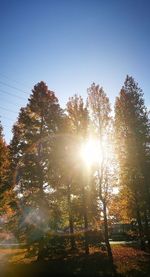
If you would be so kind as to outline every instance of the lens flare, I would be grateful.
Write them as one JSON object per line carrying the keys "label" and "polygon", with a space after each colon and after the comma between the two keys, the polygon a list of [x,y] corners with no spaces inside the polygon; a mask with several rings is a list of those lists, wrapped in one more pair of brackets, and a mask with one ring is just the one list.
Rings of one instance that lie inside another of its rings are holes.
{"label": "lens flare", "polygon": [[86,141],[85,144],[83,144],[80,151],[81,157],[84,162],[87,166],[93,166],[91,165],[96,164],[101,163],[102,159],[102,152],[100,146],[100,142],[98,140],[92,139],[90,139]]}

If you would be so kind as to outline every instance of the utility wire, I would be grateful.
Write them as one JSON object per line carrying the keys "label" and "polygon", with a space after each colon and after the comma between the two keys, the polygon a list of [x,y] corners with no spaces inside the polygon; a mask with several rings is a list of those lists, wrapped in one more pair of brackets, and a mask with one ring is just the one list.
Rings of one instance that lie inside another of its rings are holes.
{"label": "utility wire", "polygon": [[14,94],[1,89],[0,88],[0,92],[10,95],[22,100],[26,100],[26,98],[24,97],[18,96]]}
{"label": "utility wire", "polygon": [[[4,102],[2,99],[1,104],[6,104],[7,106],[7,103],[13,105],[15,107],[16,107],[16,103],[13,102],[8,100],[4,99]],[[17,104],[18,104],[18,103],[17,102]]]}
{"label": "utility wire", "polygon": [[7,75],[2,73],[1,71],[0,74],[3,78],[4,78],[11,81],[12,82],[18,83],[20,85],[27,86],[28,88],[28,85],[16,80],[13,78],[8,77]]}
{"label": "utility wire", "polygon": [[0,106],[0,109],[10,112],[15,113],[13,114],[17,114],[19,113],[6,108]]}
{"label": "utility wire", "polygon": [[6,124],[2,124],[3,129],[10,128],[8,129],[12,129],[13,125],[15,124],[13,123],[11,124],[12,126],[10,126]]}
{"label": "utility wire", "polygon": [[8,117],[3,115],[0,115],[0,119],[4,119],[2,118],[9,120],[10,121],[14,121],[14,119]]}
{"label": "utility wire", "polygon": [[30,94],[21,89],[14,86],[8,84],[2,81],[0,81],[0,85],[1,84],[8,87],[16,90],[24,93],[25,94]]}

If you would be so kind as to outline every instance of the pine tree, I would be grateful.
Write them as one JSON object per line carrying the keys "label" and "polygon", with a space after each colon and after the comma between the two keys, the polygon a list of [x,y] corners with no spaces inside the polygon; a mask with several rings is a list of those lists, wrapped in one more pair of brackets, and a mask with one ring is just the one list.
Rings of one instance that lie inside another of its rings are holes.
{"label": "pine tree", "polygon": [[144,247],[143,230],[144,232],[142,222],[144,219],[143,214],[147,219],[147,212],[149,211],[150,195],[149,178],[150,154],[149,142],[150,136],[150,128],[147,110],[144,103],[143,95],[142,91],[132,77],[127,76],[124,85],[121,90],[119,97],[116,98],[115,109],[115,129],[117,150],[118,158],[120,169],[120,179],[123,186],[127,185],[133,195],[134,199],[134,206],[139,229],[139,233],[141,240],[141,246]]}
{"label": "pine tree", "polygon": [[[28,225],[32,225],[36,226],[35,231],[40,234],[38,238],[42,240],[44,233],[48,225],[49,219],[49,208],[50,204],[48,198],[49,194],[45,193],[45,187],[50,190],[51,186],[49,182],[49,174],[53,172],[51,156],[52,148],[56,137],[60,131],[63,118],[63,112],[59,105],[58,100],[53,92],[49,90],[46,84],[43,81],[35,85],[26,108],[21,108],[17,123],[13,129],[13,138],[11,142],[12,168],[14,171],[14,185],[17,195],[20,196],[19,205],[19,210],[21,206],[22,217],[26,223],[27,218],[30,218]],[[42,251],[41,249],[39,252],[39,258]]]}
{"label": "pine tree", "polygon": [[3,197],[4,192],[8,189],[9,185],[8,181],[9,173],[9,151],[8,146],[7,146],[3,136],[3,129],[0,121],[0,199],[4,198]]}
{"label": "pine tree", "polygon": [[9,203],[9,197],[10,181],[9,183],[10,170],[9,153],[9,149],[4,139],[3,133],[3,129],[0,121],[0,215],[8,218],[10,214]]}

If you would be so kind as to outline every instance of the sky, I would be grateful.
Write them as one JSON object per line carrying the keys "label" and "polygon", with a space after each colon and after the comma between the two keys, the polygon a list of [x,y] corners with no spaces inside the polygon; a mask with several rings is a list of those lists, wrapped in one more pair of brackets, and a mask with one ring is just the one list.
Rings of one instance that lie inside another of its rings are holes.
{"label": "sky", "polygon": [[0,119],[3,126],[6,142],[9,143],[12,136],[11,129],[17,118],[20,108],[26,105],[33,86],[42,80],[46,82],[50,90],[53,90],[58,98],[61,106],[65,108],[68,98],[76,93],[80,95],[85,99],[87,94],[87,89],[94,82],[102,86],[110,99],[113,108],[114,102],[124,82],[126,75],[132,75],[144,92],[145,104],[150,109],[150,87],[149,83],[150,75],[150,0],[0,0]]}

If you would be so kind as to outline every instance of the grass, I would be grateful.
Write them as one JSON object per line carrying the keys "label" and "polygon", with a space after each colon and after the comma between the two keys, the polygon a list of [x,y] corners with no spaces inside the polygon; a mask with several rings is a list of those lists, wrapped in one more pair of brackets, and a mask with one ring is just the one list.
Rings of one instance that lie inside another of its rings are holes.
{"label": "grass", "polygon": [[[48,254],[45,258],[45,260],[37,262],[36,257],[34,251],[29,256],[26,248],[18,248],[10,249],[0,249],[0,277],[11,277],[50,276],[100,276],[113,276],[111,267],[108,260],[107,255],[105,251],[101,251],[97,248],[90,248],[90,255],[86,255],[81,252],[76,253],[68,252],[67,255],[57,255],[52,258]],[[114,245],[112,247],[114,262],[117,268],[118,276],[149,277],[150,275],[150,254],[130,246]]]}

